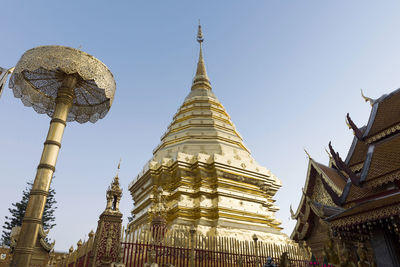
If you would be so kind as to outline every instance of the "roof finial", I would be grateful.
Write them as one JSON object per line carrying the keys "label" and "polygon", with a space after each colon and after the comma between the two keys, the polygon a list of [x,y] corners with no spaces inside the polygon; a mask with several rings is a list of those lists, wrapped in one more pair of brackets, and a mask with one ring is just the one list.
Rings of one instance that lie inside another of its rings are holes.
{"label": "roof finial", "polygon": [[325,150],[330,159],[332,159],[332,155],[331,154],[327,149],[326,147]]}
{"label": "roof finial", "polygon": [[199,20],[198,31],[197,37],[197,41],[201,44],[204,40],[202,31],[200,22],[200,18]]}
{"label": "roof finial", "polygon": [[192,89],[211,89],[211,85],[208,77],[206,71],[202,50],[202,43],[204,39],[201,26],[200,23],[200,19],[199,21],[197,37],[196,38],[200,45],[200,49],[199,58],[197,66],[196,74],[193,80]]}
{"label": "roof finial", "polygon": [[313,159],[312,158],[305,148],[304,149],[304,150],[309,159]]}
{"label": "roof finial", "polygon": [[122,160],[122,158],[120,158],[117,169],[116,177],[118,177],[120,169],[120,165]]}
{"label": "roof finial", "polygon": [[353,129],[352,128],[349,122],[347,117],[345,117],[345,122],[349,129]]}
{"label": "roof finial", "polygon": [[295,213],[293,212],[292,208],[292,204],[290,204],[290,207],[291,219],[294,219],[292,220],[296,219]]}
{"label": "roof finial", "polygon": [[361,89],[360,88],[361,92],[361,94],[362,98],[366,101],[364,102],[369,102],[372,107],[374,103],[374,100],[368,97],[367,97],[363,94],[363,90]]}

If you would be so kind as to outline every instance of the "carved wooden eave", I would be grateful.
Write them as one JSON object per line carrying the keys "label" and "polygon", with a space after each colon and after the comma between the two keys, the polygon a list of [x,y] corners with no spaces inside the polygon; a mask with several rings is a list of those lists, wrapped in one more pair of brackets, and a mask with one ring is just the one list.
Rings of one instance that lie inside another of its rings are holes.
{"label": "carved wooden eave", "polygon": [[343,211],[344,211],[344,209],[340,207],[336,206],[329,206],[319,203],[315,201],[311,201],[309,204],[309,205],[314,213],[321,219],[324,219],[329,217],[335,214],[337,214]]}
{"label": "carved wooden eave", "polygon": [[[325,219],[334,228],[341,228],[356,225],[387,218],[391,218],[393,216],[397,216],[400,214],[398,212],[400,208],[400,192],[394,192],[394,193],[380,197],[375,198],[367,200],[349,208],[335,214]],[[372,209],[375,212],[371,212]]]}

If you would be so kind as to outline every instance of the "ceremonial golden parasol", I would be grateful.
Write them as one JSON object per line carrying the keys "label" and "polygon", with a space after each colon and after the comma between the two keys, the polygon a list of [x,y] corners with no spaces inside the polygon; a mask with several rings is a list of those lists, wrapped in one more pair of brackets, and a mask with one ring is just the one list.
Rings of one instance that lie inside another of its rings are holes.
{"label": "ceremonial golden parasol", "polygon": [[52,118],[35,179],[22,225],[21,231],[13,259],[13,266],[28,266],[35,246],[39,228],[42,222],[42,216],[59,151],[64,130],[67,121],[75,121],[82,123],[89,121],[94,123],[106,115],[112,104],[116,87],[113,75],[104,64],[92,56],[79,50],[62,46],[41,46],[29,50],[24,53],[15,68],[9,82],[9,86],[13,91],[15,97],[20,98],[25,106],[32,106],[35,111],[41,114],[45,113]]}

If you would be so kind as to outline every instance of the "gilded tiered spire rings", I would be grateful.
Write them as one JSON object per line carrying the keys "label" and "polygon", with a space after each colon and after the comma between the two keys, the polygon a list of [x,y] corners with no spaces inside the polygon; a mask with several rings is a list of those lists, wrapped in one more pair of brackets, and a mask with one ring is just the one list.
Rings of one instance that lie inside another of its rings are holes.
{"label": "gilded tiered spire rings", "polygon": [[199,59],[198,62],[197,67],[196,74],[193,80],[192,89],[210,89],[211,91],[211,85],[209,79],[207,75],[205,64],[202,51],[202,43],[204,39],[201,26],[199,23],[197,36],[196,38],[200,45]]}
{"label": "gilded tiered spire rings", "polygon": [[204,37],[203,36],[201,27],[200,22],[199,20],[198,30],[197,39],[197,40],[200,44],[204,41]]}

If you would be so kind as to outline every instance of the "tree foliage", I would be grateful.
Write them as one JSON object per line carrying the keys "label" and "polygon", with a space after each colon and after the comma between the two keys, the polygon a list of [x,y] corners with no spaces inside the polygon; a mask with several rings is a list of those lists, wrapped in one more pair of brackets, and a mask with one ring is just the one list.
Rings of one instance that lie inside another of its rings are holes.
{"label": "tree foliage", "polygon": [[[33,184],[32,182],[28,182],[26,187],[23,191],[22,195],[22,199],[18,202],[12,203],[12,207],[8,209],[10,213],[10,216],[5,216],[5,222],[3,228],[1,239],[1,243],[7,246],[10,246],[10,236],[12,228],[16,226],[21,226],[25,213],[29,198],[29,195]],[[55,190],[52,188],[50,188],[45,207],[42,219],[43,228],[46,230],[53,228],[56,224],[55,223],[55,217],[54,213],[57,207],[55,206],[57,202],[55,199]]]}

